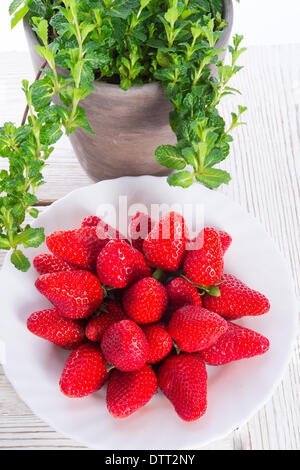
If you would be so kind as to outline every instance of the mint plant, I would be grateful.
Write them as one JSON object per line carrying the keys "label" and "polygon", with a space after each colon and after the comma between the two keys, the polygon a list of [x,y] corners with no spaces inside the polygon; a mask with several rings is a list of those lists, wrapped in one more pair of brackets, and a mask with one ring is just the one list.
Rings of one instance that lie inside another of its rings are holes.
{"label": "mint plant", "polygon": [[[219,57],[221,50],[216,49],[216,44],[226,24],[222,17],[223,0],[14,0],[9,7],[12,28],[26,15],[39,40],[36,50],[41,57],[41,69],[35,82],[30,84],[24,79],[22,84],[27,106],[20,127],[8,122],[0,130],[0,156],[8,159],[8,169],[0,172],[1,195],[0,200],[0,249],[12,250],[11,261],[19,269],[26,272],[31,264],[20,248],[37,247],[45,240],[43,228],[33,228],[23,223],[27,214],[35,218],[38,216],[36,191],[43,182],[42,171],[54,145],[64,133],[68,135],[80,127],[93,134],[80,102],[92,92],[94,79],[119,85],[122,89],[127,90],[132,86],[159,80],[165,89],[166,96],[173,106],[170,116],[170,125],[177,138],[177,146],[163,145],[156,148],[155,157],[160,164],[176,171],[169,175],[168,183],[174,186],[189,187],[195,180],[213,189],[230,181],[230,174],[215,166],[228,156],[232,130],[242,123],[240,117],[247,108],[239,106],[238,111],[232,114],[232,121],[227,129],[217,107],[224,96],[239,92],[228,85],[229,79],[242,68],[236,64],[239,56],[245,49],[240,47],[242,36],[236,35],[228,48],[231,58],[230,64],[226,65]],[[59,95],[60,104],[52,104],[53,95]]]}

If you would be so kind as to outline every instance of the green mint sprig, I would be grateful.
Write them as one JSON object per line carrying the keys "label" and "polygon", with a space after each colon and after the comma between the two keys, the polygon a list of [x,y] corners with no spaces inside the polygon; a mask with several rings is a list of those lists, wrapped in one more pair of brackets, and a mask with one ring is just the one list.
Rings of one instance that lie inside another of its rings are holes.
{"label": "green mint sprig", "polygon": [[[80,104],[93,90],[94,79],[117,84],[125,91],[134,85],[160,81],[165,88],[166,96],[174,106],[170,116],[170,125],[177,138],[177,146],[163,145],[157,148],[154,156],[161,164],[176,171],[167,178],[170,185],[186,187],[197,181],[213,189],[230,180],[230,175],[223,170],[214,167],[228,157],[232,129],[242,123],[240,118],[246,108],[240,106],[237,112],[233,112],[231,125],[226,130],[224,120],[216,108],[225,95],[239,92],[228,85],[229,79],[241,69],[236,63],[244,48],[240,47],[242,37],[237,35],[229,49],[232,58],[230,66],[217,59],[220,51],[216,50],[216,43],[226,25],[222,18],[223,6],[222,0],[119,0],[13,0],[9,8],[12,28],[26,15],[39,40],[36,50],[41,57],[41,70],[35,82],[30,84],[24,79],[22,83],[27,105],[22,123],[19,127],[10,122],[0,127],[0,156],[8,160],[8,169],[0,171],[0,248],[7,250],[12,249],[11,261],[19,269],[26,271],[30,265],[21,248],[37,247],[45,240],[43,228],[31,228],[24,222],[27,215],[36,218],[38,214],[36,192],[44,182],[42,172],[54,145],[65,132],[68,136],[79,126],[88,132],[93,133],[84,111]],[[59,95],[60,104],[52,104],[53,95]],[[217,71],[216,77],[211,74],[211,66]]]}

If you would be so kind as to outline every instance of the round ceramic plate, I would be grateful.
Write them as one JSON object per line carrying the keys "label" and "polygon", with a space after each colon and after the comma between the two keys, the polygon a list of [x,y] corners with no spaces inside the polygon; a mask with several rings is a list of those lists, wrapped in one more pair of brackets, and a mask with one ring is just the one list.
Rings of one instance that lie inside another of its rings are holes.
{"label": "round ceramic plate", "polygon": [[[205,212],[205,225],[211,225],[229,232],[234,240],[225,257],[225,272],[233,274],[268,297],[271,303],[270,313],[260,317],[246,317],[238,322],[261,333],[269,338],[271,345],[270,351],[265,355],[235,362],[219,367],[208,367],[208,409],[206,415],[198,421],[190,423],[180,420],[169,401],[160,392],[142,409],[124,420],[117,420],[108,414],[105,403],[105,388],[90,396],[80,399],[68,399],[60,392],[58,382],[68,353],[28,332],[26,328],[26,320],[30,313],[48,307],[50,303],[33,287],[37,275],[33,268],[26,274],[17,271],[6,258],[1,274],[1,302],[0,335],[6,346],[6,357],[5,372],[19,395],[36,414],[61,433],[91,448],[108,449],[195,449],[223,436],[246,422],[269,398],[278,383],[289,360],[297,328],[296,302],[293,290],[293,281],[284,260],[269,237],[260,225],[237,205],[218,192],[209,190],[200,185],[195,185],[188,189],[170,188],[164,178],[144,176],[136,178],[127,177],[101,182],[75,191],[53,204],[39,217],[36,226],[44,226],[46,234],[59,229],[75,228],[85,216],[96,213],[99,204],[113,204],[118,211],[119,195],[127,195],[129,205],[142,202],[148,207],[154,203],[203,204]],[[34,249],[26,250],[30,259],[47,249],[42,245],[38,250]]]}

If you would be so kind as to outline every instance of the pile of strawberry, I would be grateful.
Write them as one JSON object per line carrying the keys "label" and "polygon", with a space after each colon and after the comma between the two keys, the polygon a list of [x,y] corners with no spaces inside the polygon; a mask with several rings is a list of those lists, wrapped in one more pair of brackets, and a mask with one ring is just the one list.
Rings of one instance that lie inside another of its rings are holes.
{"label": "pile of strawberry", "polygon": [[97,391],[108,381],[106,399],[108,411],[116,418],[126,417],[148,403],[159,387],[173,405],[182,420],[190,421],[198,419],[205,413],[207,405],[207,379],[206,364],[216,366],[265,353],[269,347],[269,341],[261,334],[231,322],[246,315],[256,316],[267,312],[271,306],[265,296],[251,289],[233,275],[223,273],[224,267],[223,257],[231,242],[231,236],[210,227],[204,228],[193,242],[196,249],[188,250],[189,234],[183,216],[171,211],[156,224],[146,214],[138,213],[132,218],[130,225],[131,242],[122,238],[118,232],[95,216],[85,218],[80,229],[53,232],[45,240],[51,253],[35,256],[34,265],[40,275],[35,284],[40,293],[47,297],[54,307],[31,314],[27,322],[28,329],[33,333],[63,348],[73,350],[67,360],[60,379],[60,389],[67,397],[83,397]]}

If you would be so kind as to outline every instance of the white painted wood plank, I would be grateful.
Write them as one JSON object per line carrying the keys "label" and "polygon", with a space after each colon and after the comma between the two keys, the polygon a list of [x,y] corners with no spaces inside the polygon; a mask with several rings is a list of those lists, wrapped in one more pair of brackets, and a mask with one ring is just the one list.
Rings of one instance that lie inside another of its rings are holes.
{"label": "white painted wood plank", "polygon": [[[247,127],[239,127],[231,156],[224,164],[233,176],[233,184],[221,190],[232,197],[260,220],[275,241],[290,265],[294,278],[298,299],[300,294],[299,257],[299,171],[299,133],[299,105],[300,97],[294,92],[300,89],[300,61],[293,59],[299,57],[300,47],[252,48],[244,58],[247,67],[235,80],[233,85],[245,92],[243,96],[226,101],[223,107],[228,115],[233,102],[247,105],[250,109],[245,116],[248,123]],[[299,349],[295,353],[281,384],[267,405],[245,426],[233,434],[233,448],[238,449],[300,449],[300,391],[299,380],[300,372]]]}
{"label": "white painted wood plank", "polygon": [[[227,98],[222,106],[224,113],[229,116],[234,104],[248,104],[249,110],[245,116],[249,126],[237,128],[235,138],[230,157],[221,165],[232,174],[232,182],[221,190],[260,220],[277,244],[290,266],[294,277],[296,292],[300,297],[299,196],[299,147],[300,125],[299,109],[300,97],[300,45],[288,46],[251,48],[242,59],[246,67],[234,80],[232,84],[243,91],[243,97]],[[244,426],[222,440],[210,445],[208,449],[300,449],[300,368],[299,341],[293,357],[280,385],[267,405]],[[2,374],[0,378],[0,448],[73,448],[77,444],[62,437],[41,422],[16,396],[12,388]],[[89,184],[89,180],[76,160],[67,139],[63,139],[57,146],[46,171],[47,184],[42,187],[39,195],[42,202],[51,201],[63,196],[73,189]],[[16,54],[0,55],[1,70],[0,83],[0,122],[18,119],[23,110],[22,98],[17,86],[21,79],[32,75],[28,55]],[[6,406],[1,407],[3,395]],[[30,434],[28,441],[26,434],[28,427]]]}

